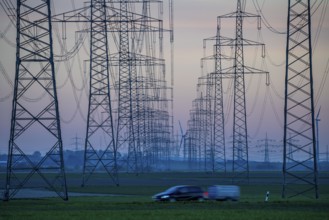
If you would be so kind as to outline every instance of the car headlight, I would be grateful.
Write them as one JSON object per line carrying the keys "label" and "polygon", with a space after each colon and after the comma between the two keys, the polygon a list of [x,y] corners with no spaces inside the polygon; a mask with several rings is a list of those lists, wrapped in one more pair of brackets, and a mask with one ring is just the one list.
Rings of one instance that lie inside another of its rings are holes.
{"label": "car headlight", "polygon": [[161,196],[161,199],[165,199],[169,198],[169,195],[165,195]]}

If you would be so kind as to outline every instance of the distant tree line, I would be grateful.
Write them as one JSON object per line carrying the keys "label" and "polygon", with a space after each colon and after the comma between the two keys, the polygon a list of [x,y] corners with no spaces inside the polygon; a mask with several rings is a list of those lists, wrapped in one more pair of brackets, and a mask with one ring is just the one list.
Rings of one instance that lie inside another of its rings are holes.
{"label": "distant tree line", "polygon": [[[65,168],[67,172],[82,172],[83,168],[84,158],[84,150],[66,150],[63,152],[64,162]],[[198,163],[188,165],[188,161],[176,160],[171,159],[169,166],[165,166],[161,167],[145,169],[144,172],[161,171],[170,171],[168,170],[177,171],[185,171],[189,170],[198,171],[203,171],[203,167]],[[269,162],[271,163],[251,161],[250,160],[249,165],[250,170],[256,171],[267,170],[280,171],[282,168],[282,162]],[[36,151],[31,154],[26,156],[33,162],[37,163],[41,160],[43,156],[40,151]],[[3,172],[6,170],[6,162],[8,157],[7,154],[0,154],[0,171]],[[329,171],[329,163],[325,161],[319,163],[319,170],[325,171]],[[119,162],[119,170],[125,172],[125,167],[124,162],[127,155],[121,155],[121,162]],[[232,165],[232,161],[227,161],[228,172]],[[101,165],[98,169],[98,171],[104,171]],[[100,156],[103,152],[100,150],[98,153]],[[22,161],[22,168],[26,165]],[[168,161],[163,161],[163,164],[168,163]],[[44,164],[46,166],[48,165]]]}

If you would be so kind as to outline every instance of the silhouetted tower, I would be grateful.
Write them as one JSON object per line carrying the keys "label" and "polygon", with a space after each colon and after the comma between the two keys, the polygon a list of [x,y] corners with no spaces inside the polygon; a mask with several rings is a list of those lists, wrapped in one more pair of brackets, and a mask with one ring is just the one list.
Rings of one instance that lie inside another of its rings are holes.
{"label": "silhouetted tower", "polygon": [[246,111],[245,76],[247,74],[268,74],[268,72],[264,71],[245,65],[244,56],[244,46],[262,46],[262,57],[265,57],[265,45],[254,41],[248,40],[243,36],[243,22],[244,18],[257,18],[258,30],[261,30],[261,20],[259,15],[255,15],[245,12],[242,7],[241,0],[237,0],[237,8],[236,12],[221,16],[218,16],[219,25],[222,18],[235,18],[236,24],[235,39],[223,42],[220,46],[229,46],[234,47],[235,51],[234,56],[234,61],[232,71],[228,68],[222,71],[223,77],[233,77],[234,81],[234,104],[233,127],[233,165],[232,169],[234,174],[233,177],[233,181],[238,182],[249,182],[249,170],[248,139]]}
{"label": "silhouetted tower", "polygon": [[234,90],[234,111],[233,134],[233,171],[234,173],[243,175],[249,181],[248,145],[247,132],[246,108],[245,93],[244,65],[243,30],[243,14],[242,9],[241,2],[242,1],[238,0],[237,6],[236,23],[236,35],[235,44],[236,42],[235,52],[234,69],[235,67]]}
{"label": "silhouetted tower", "polygon": [[[170,101],[166,97],[171,88],[166,87],[165,62],[163,58],[163,33],[168,32],[172,33],[172,29],[168,30],[163,28],[162,11],[162,1],[157,1],[158,15],[155,19],[151,13],[153,10],[152,1],[108,1],[94,0],[91,7],[85,7],[61,14],[53,18],[53,22],[73,23],[77,22],[92,23],[91,27],[78,31],[90,33],[91,47],[90,61],[92,82],[91,87],[98,89],[90,100],[98,106],[91,105],[90,110],[92,127],[88,128],[96,130],[99,134],[106,132],[105,139],[112,140],[114,131],[114,141],[108,141],[105,152],[100,150],[96,155],[97,145],[100,139],[98,134],[90,133],[94,148],[87,152],[86,159],[90,166],[89,173],[103,169],[109,170],[113,164],[111,175],[115,181],[117,163],[127,163],[129,171],[138,172],[142,169],[142,161],[153,165],[159,161],[157,155],[169,157],[170,132],[168,132],[171,127],[168,122],[170,118],[166,102]],[[103,100],[95,100],[98,91],[103,96]],[[106,82],[108,75],[110,65],[111,83]],[[118,152],[125,154],[122,158]],[[153,158],[151,163],[147,158]],[[103,67],[103,74],[99,74]],[[107,38],[106,33],[111,33]],[[168,5],[172,6],[171,0]],[[110,63],[104,62],[105,59]]]}
{"label": "silhouetted tower", "polygon": [[259,140],[260,144],[257,146],[260,147],[264,148],[264,150],[260,150],[259,152],[264,152],[264,163],[267,165],[271,164],[270,163],[270,153],[272,152],[276,152],[272,150],[269,149],[272,147],[276,147],[275,143],[274,145],[275,140],[271,139],[268,138],[268,134],[266,132],[266,136],[265,139],[261,140]]}
{"label": "silhouetted tower", "polygon": [[[206,49],[206,42],[209,41],[214,42],[213,49],[214,53],[212,55],[205,57],[201,59],[202,65],[209,60],[213,62],[214,69],[209,73],[205,76],[201,78],[203,81],[206,93],[205,101],[206,105],[205,114],[205,123],[206,125],[204,130],[205,144],[201,145],[205,148],[205,170],[213,172],[220,171],[226,172],[225,144],[224,127],[224,119],[223,96],[223,84],[222,59],[234,60],[228,57],[224,57],[221,50],[222,44],[222,38],[220,35],[220,28],[218,23],[216,36],[204,40],[204,49]],[[224,40],[232,42],[232,39],[226,39]]]}
{"label": "silhouetted tower", "polygon": [[137,115],[134,115],[134,108],[136,104],[134,94],[136,94],[135,87],[136,81],[134,68],[136,67],[132,65],[132,54],[130,48],[129,27],[128,4],[128,0],[121,0],[120,3],[120,27],[119,38],[119,74],[118,107],[118,114],[117,139],[117,149],[121,148],[126,147],[128,151],[127,165],[129,170],[137,173],[140,169],[140,161],[139,157],[140,153],[136,146],[135,139],[135,134],[136,130],[134,128],[135,122],[133,117],[137,117]]}
{"label": "silhouetted tower", "polygon": [[221,39],[220,32],[220,28],[218,24],[217,29],[215,49],[216,53],[215,54],[215,71],[214,80],[215,88],[214,111],[214,126],[213,130],[214,134],[213,135],[215,164],[214,165],[215,170],[220,171],[226,172],[226,152],[225,143],[224,114],[223,97],[222,62]]}
{"label": "silhouetted tower", "polygon": [[222,70],[222,59],[227,59],[232,60],[231,58],[223,57],[221,49],[222,45],[220,33],[220,28],[218,24],[216,36],[204,40],[204,48],[206,48],[206,42],[211,41],[215,42],[213,46],[214,54],[209,57],[205,57],[202,59],[202,63],[208,60],[212,60],[214,64],[213,72],[210,73],[205,76],[206,84],[206,119],[206,142],[205,146],[206,150],[205,161],[205,165],[206,171],[219,172],[226,172],[225,144],[224,125],[223,91],[223,85],[222,81],[223,77]]}
{"label": "silhouetted tower", "polygon": [[269,163],[270,162],[269,155],[269,145],[267,135],[266,133],[265,145],[264,160],[265,163]]}
{"label": "silhouetted tower", "polygon": [[[284,126],[284,141],[283,164],[283,185],[282,198],[288,198],[300,195],[313,196],[318,199],[318,171],[317,166],[314,115],[313,83],[312,70],[311,18],[310,9],[310,0],[303,0],[293,1],[289,0],[288,5],[288,19],[287,36],[286,59],[285,99]],[[290,144],[295,158],[291,158],[287,149]],[[300,142],[300,146],[290,141],[297,138]],[[312,152],[307,151],[311,146]]]}
{"label": "silhouetted tower", "polygon": [[201,162],[201,154],[204,155],[204,151],[205,149],[203,147],[205,143],[204,132],[205,134],[204,119],[206,115],[205,114],[205,110],[203,107],[203,102],[205,102],[205,98],[204,98],[202,93],[200,93],[198,98],[193,100],[192,107],[193,108],[190,112],[190,119],[188,122],[188,128],[187,133],[185,139],[185,153],[188,160],[188,163],[190,168],[198,162],[198,164],[198,165],[202,165],[199,162]]}
{"label": "silhouetted tower", "polygon": [[206,77],[206,86],[205,109],[203,110],[204,114],[202,122],[203,124],[204,130],[203,128],[204,132],[203,138],[204,136],[205,141],[204,145],[205,171],[208,171],[215,172],[215,149],[213,135],[214,124],[213,117],[214,112],[213,109],[213,105],[214,97],[213,93],[214,87],[214,78],[212,74],[208,74]]}
{"label": "silhouetted tower", "polygon": [[80,140],[83,140],[76,135],[74,138],[71,138],[75,141],[70,145],[73,145],[76,152],[77,151],[79,150],[79,145],[83,145],[80,143]]}
{"label": "silhouetted tower", "polygon": [[[90,65],[89,102],[87,124],[87,129],[85,143],[83,174],[82,186],[84,186],[92,174],[98,169],[103,168],[112,179],[115,184],[118,184],[117,165],[117,152],[114,133],[111,101],[109,75],[109,62],[108,39],[107,35],[108,31],[108,20],[106,10],[105,0],[92,0],[90,4]],[[99,140],[101,139],[105,141],[105,150],[100,151]]]}
{"label": "silhouetted tower", "polygon": [[[64,173],[63,151],[56,86],[53,49],[50,0],[17,0],[17,19],[16,26],[17,30],[16,47],[16,63],[15,82],[11,123],[8,157],[6,182],[5,187],[4,200],[7,201],[15,196],[21,189],[31,187],[35,188],[40,187],[47,188],[53,191],[64,200],[68,200],[65,172]],[[26,155],[34,150],[42,151],[45,155],[38,161],[36,161]],[[44,182],[44,185],[40,186],[28,181],[33,177],[34,179],[37,173]]]}

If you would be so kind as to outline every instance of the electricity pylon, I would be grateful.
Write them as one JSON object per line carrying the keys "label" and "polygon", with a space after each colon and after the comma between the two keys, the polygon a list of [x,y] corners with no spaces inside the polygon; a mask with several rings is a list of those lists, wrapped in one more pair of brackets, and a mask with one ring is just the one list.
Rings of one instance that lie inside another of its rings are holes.
{"label": "electricity pylon", "polygon": [[116,138],[117,142],[117,148],[122,148],[124,144],[127,145],[128,151],[128,155],[127,162],[128,170],[138,173],[140,168],[140,164],[141,160],[140,155],[140,150],[137,145],[135,133],[136,131],[134,126],[136,126],[135,120],[137,116],[134,111],[136,106],[136,88],[135,88],[137,81],[135,69],[136,67],[132,65],[132,52],[130,48],[129,29],[128,4],[128,1],[122,0],[120,3],[120,19],[119,56],[119,69],[118,114],[118,121]]}
{"label": "electricity pylon", "polygon": [[243,35],[243,14],[240,0],[238,0],[237,8],[236,21],[236,40],[234,67],[235,68],[234,89],[234,111],[233,134],[233,172],[241,174],[249,180],[249,166],[248,143],[248,138],[246,112],[245,89],[244,66],[244,58]]}
{"label": "electricity pylon", "polygon": [[[102,1],[92,1],[93,4],[104,5],[105,15],[101,15],[98,9],[93,9],[96,14],[95,16],[86,16],[92,13],[89,6],[59,15],[53,18],[53,22],[83,22],[92,23],[98,28],[93,35],[99,42],[93,46],[98,50],[90,52],[98,59],[102,55],[105,60],[104,46],[105,32],[111,33],[108,37],[109,56],[108,58],[111,76],[110,87],[112,101],[110,101],[114,126],[110,126],[110,120],[105,123],[109,109],[103,109],[100,113],[92,112],[96,118],[91,121],[95,127],[95,122],[101,125],[97,131],[108,130],[109,140],[112,140],[110,129],[114,130],[115,144],[108,149],[103,154],[97,155],[91,150],[85,159],[88,163],[92,163],[89,170],[93,172],[98,167],[110,165],[114,165],[115,161],[111,162],[111,158],[121,165],[123,161],[119,157],[119,151],[124,154],[128,153],[127,161],[129,171],[139,172],[146,160],[142,160],[143,154],[159,155],[157,145],[168,141],[157,137],[162,135],[170,128],[168,124],[159,124],[160,120],[168,122],[169,118],[165,108],[161,108],[159,103],[169,102],[163,95],[168,89],[165,85],[165,78],[164,59],[156,57],[156,48],[155,32],[159,33],[159,41],[163,41],[163,21],[152,17],[150,13],[152,1]],[[100,62],[90,59],[89,62],[94,62],[91,71],[96,74],[95,79],[101,78],[99,90],[107,94],[107,86],[103,75],[98,75],[99,70],[93,69],[95,65],[101,66]],[[107,24],[107,30],[100,29],[102,22]],[[91,32],[93,28],[80,30],[79,32]],[[95,133],[90,133],[92,138],[96,137]],[[160,1],[156,3],[161,7],[162,3]],[[102,20],[101,16],[107,16]],[[91,86],[97,86],[97,82]],[[142,9],[142,14],[138,11]],[[105,66],[102,65],[106,73]],[[104,121],[103,125],[100,121]]]}
{"label": "electricity pylon", "polygon": [[[88,6],[59,14],[52,17],[52,22],[62,23],[65,28],[64,33],[66,33],[66,24],[71,23],[84,23],[86,28],[78,31],[90,34],[90,43],[89,66],[89,97],[87,123],[84,151],[83,177],[81,186],[84,186],[95,171],[105,171],[117,186],[119,184],[118,175],[118,151],[116,147],[114,128],[113,109],[111,98],[111,85],[109,73],[109,67],[110,63],[109,58],[109,40],[108,33],[111,32],[110,25],[116,22],[120,22],[114,8],[109,7],[110,3],[104,0],[91,0]],[[105,141],[105,147],[100,145],[100,140]]]}
{"label": "electricity pylon", "polygon": [[[205,113],[205,109],[203,105],[206,99],[204,98],[202,92],[198,98],[193,100],[192,105],[192,110],[190,110],[190,118],[188,122],[188,129],[185,138],[184,146],[185,150],[184,154],[188,161],[189,168],[191,169],[202,159],[201,156],[204,155],[204,148],[201,147],[206,143],[205,136],[205,125],[204,120],[206,115]],[[197,164],[200,165],[200,163]]]}
{"label": "electricity pylon", "polygon": [[203,135],[205,140],[204,145],[205,171],[208,171],[215,172],[215,153],[214,138],[213,140],[214,135],[213,131],[214,127],[213,114],[214,116],[213,105],[214,97],[213,93],[214,87],[214,77],[211,73],[206,76],[206,88],[205,107],[203,119],[202,121],[204,129],[203,129],[205,134]]}
{"label": "electricity pylon", "polygon": [[245,65],[244,56],[244,46],[262,46],[262,57],[265,57],[265,45],[254,41],[248,40],[243,36],[243,19],[252,17],[257,19],[258,28],[260,31],[261,25],[260,15],[255,15],[245,12],[242,7],[241,0],[237,0],[237,8],[236,12],[221,16],[218,16],[218,21],[221,22],[221,19],[228,18],[232,18],[236,20],[235,39],[222,43],[221,46],[233,46],[235,50],[234,55],[233,68],[222,69],[222,74],[226,77],[233,77],[234,81],[234,100],[233,133],[233,181],[238,182],[249,182],[249,171],[248,138],[246,110],[246,102],[245,79],[245,74],[268,74],[268,72],[253,68]]}
{"label": "electricity pylon", "polygon": [[[118,176],[117,153],[114,130],[110,89],[109,72],[109,49],[107,33],[108,33],[108,23],[105,0],[92,0],[90,4],[90,65],[89,102],[87,124],[87,129],[85,141],[83,176],[82,186],[84,186],[90,177],[97,169],[101,168],[105,169],[106,173],[110,176],[115,184],[118,185]],[[101,151],[97,151],[102,147],[98,145],[100,139],[105,140],[105,150]]]}
{"label": "electricity pylon", "polygon": [[[205,146],[210,149],[206,150],[211,154],[207,154],[205,166],[211,168],[212,172],[226,172],[226,159],[224,119],[223,94],[223,83],[222,64],[222,60],[232,60],[232,58],[223,56],[222,51],[222,40],[223,38],[220,34],[220,28],[218,24],[217,28],[217,32],[215,37],[208,38],[204,40],[204,48],[206,48],[206,41],[215,41],[214,48],[214,54],[209,57],[203,57],[202,62],[209,60],[214,60],[214,71],[210,73],[207,77],[209,82],[207,82],[206,87],[206,94],[211,98],[207,98],[207,110],[207,119],[207,126],[209,126],[207,134],[207,139],[209,143]],[[226,41],[232,39],[225,39]]]}
{"label": "electricity pylon", "polygon": [[[193,105],[193,111],[190,112],[189,130],[188,134],[191,136],[189,148],[195,150],[205,158],[205,169],[214,171],[219,170],[226,171],[226,160],[224,123],[223,96],[223,84],[222,79],[227,78],[234,79],[234,107],[233,140],[233,181],[240,182],[249,181],[249,174],[247,129],[246,110],[245,83],[244,78],[246,74],[268,74],[268,72],[244,65],[244,46],[262,46],[262,56],[264,59],[265,53],[265,45],[254,41],[248,40],[243,36],[243,18],[257,18],[258,30],[260,30],[260,16],[251,14],[243,11],[241,1],[237,0],[237,11],[232,13],[217,17],[217,33],[215,37],[205,39],[205,41],[215,41],[214,49],[215,53],[208,57],[204,57],[201,62],[212,60],[215,64],[214,71],[208,73],[199,79],[198,89],[206,89],[201,92],[200,99],[196,99],[193,103],[198,103],[198,105]],[[235,38],[229,38],[221,36],[220,32],[221,26],[221,19],[232,18],[236,20],[236,29]],[[222,53],[222,47],[229,47],[235,49],[234,57],[226,56]],[[202,92],[205,92],[206,96],[202,97]],[[221,64],[225,59],[225,65]],[[199,138],[191,138],[195,136]]]}
{"label": "electricity pylon", "polygon": [[214,126],[213,130],[214,134],[213,133],[214,151],[214,166],[215,170],[218,170],[226,173],[226,155],[225,136],[225,132],[223,96],[223,87],[222,66],[222,57],[221,42],[220,29],[218,25],[217,27],[216,41],[215,48],[215,74],[214,79],[215,89],[214,112]]}
{"label": "electricity pylon", "polygon": [[[53,22],[60,22],[65,24],[69,22],[75,23],[80,22],[90,24],[90,28],[81,31],[90,33],[90,87],[86,137],[85,142],[85,150],[83,176],[82,186],[84,186],[94,172],[105,170],[112,179],[115,184],[118,185],[118,166],[119,154],[118,149],[120,145],[117,145],[115,125],[115,115],[113,109],[117,109],[112,98],[118,99],[111,93],[117,85],[115,81],[110,82],[109,77],[109,66],[114,67],[119,65],[121,69],[131,69],[136,68],[130,58],[132,58],[136,61],[142,58],[128,55],[129,49],[129,37],[122,41],[128,42],[127,51],[121,47],[118,59],[117,54],[109,52],[111,38],[107,33],[121,33],[121,31],[114,28],[113,24],[121,24],[122,22],[128,25],[131,20],[132,13],[124,9],[122,14],[119,8],[114,7],[113,3],[102,0],[91,0],[90,6],[68,12],[58,15],[53,18]],[[129,32],[136,32],[140,31],[136,24],[135,30],[129,29],[126,25],[125,33],[127,36]],[[99,144],[99,140],[106,140],[105,148]],[[129,3],[128,1],[116,2],[119,6]],[[125,59],[127,65],[121,65],[124,56],[130,57]],[[136,85],[137,81],[135,76],[134,84],[128,84],[129,88]],[[124,83],[119,85],[120,88],[127,86],[127,84]],[[136,103],[135,99],[133,98],[125,103],[129,105],[132,99]],[[125,142],[126,140],[119,139],[121,140],[117,140]],[[128,135],[132,132],[126,131]],[[115,50],[115,46],[110,47]],[[131,118],[129,114],[129,124]],[[110,85],[114,85],[111,89]],[[114,79],[113,74],[111,79]],[[90,16],[85,15],[90,14]]]}
{"label": "electricity pylon", "polygon": [[[312,65],[311,24],[310,0],[303,0],[293,1],[289,0],[288,5],[288,19],[287,36],[286,59],[285,97],[284,128],[283,176],[283,183],[282,198],[288,198],[300,195],[319,197],[318,192],[318,172],[317,168],[315,127],[314,122],[314,109]],[[291,146],[294,157],[291,157],[288,150],[288,146]],[[299,146],[291,141],[295,139],[299,139]],[[308,151],[311,147],[311,152]]]}
{"label": "electricity pylon", "polygon": [[[166,30],[163,29],[163,20],[153,19],[150,12],[152,1],[140,1],[142,10],[141,14],[134,12],[134,7],[130,7],[139,2],[133,1],[124,0],[118,1],[120,9],[119,14],[120,22],[118,25],[119,44],[118,51],[118,89],[117,87],[118,100],[116,140],[117,149],[127,152],[127,170],[136,173],[142,172],[145,166],[151,167],[158,164],[157,160],[164,157],[168,161],[169,155],[170,133],[168,129],[170,128],[166,92],[167,88],[163,73],[157,77],[157,71],[162,71],[164,67],[163,52],[163,34]],[[155,33],[159,33],[159,48],[156,48]]]}
{"label": "electricity pylon", "polygon": [[[7,172],[4,197],[4,200],[7,201],[12,198],[23,188],[31,188],[46,187],[54,192],[64,200],[68,200],[66,181],[63,158],[63,149],[59,116],[59,111],[56,87],[51,20],[51,11],[50,0],[17,0],[17,19],[16,26],[17,30],[16,47],[16,63],[15,82],[8,154]],[[37,150],[43,152],[44,156],[37,162],[26,155],[33,150]],[[35,178],[36,174],[44,181],[45,185],[36,185],[34,180],[32,184],[31,178]]]}
{"label": "electricity pylon", "polygon": [[264,152],[264,162],[266,166],[270,165],[270,153],[276,151],[270,150],[270,147],[276,147],[275,143],[274,145],[275,140],[271,139],[268,138],[267,131],[266,134],[265,139],[259,140],[258,139],[259,144],[256,146],[259,147],[264,148],[264,150],[259,150],[259,152]]}

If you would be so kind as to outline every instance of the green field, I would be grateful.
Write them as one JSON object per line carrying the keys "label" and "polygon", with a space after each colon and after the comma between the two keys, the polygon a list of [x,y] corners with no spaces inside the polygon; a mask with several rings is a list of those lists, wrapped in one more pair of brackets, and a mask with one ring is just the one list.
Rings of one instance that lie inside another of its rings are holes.
{"label": "green field", "polygon": [[[163,190],[170,186],[180,184],[193,184],[202,186],[205,190],[208,185],[217,184],[220,178],[219,176],[200,173],[156,173],[152,174],[142,174],[138,176],[131,174],[124,174],[120,176],[120,187],[113,186],[103,175],[95,175],[84,188],[79,187],[81,175],[77,174],[71,174],[67,175],[69,190],[71,192],[100,193],[104,196],[69,197],[69,201],[64,201],[59,198],[19,199],[13,199],[8,202],[0,202],[0,219],[116,219],[173,219],[177,220],[182,219],[259,219],[296,219],[300,220],[305,219],[329,219],[329,184],[323,184],[319,186],[320,198],[317,200],[301,196],[290,199],[281,199],[281,185],[274,182],[279,178],[278,173],[254,173],[250,185],[241,185],[241,199],[237,202],[218,202],[214,201],[194,202],[177,202],[173,203],[165,202],[154,202],[150,199],[153,194]],[[264,202],[265,192],[270,190],[270,198],[269,202]]]}

